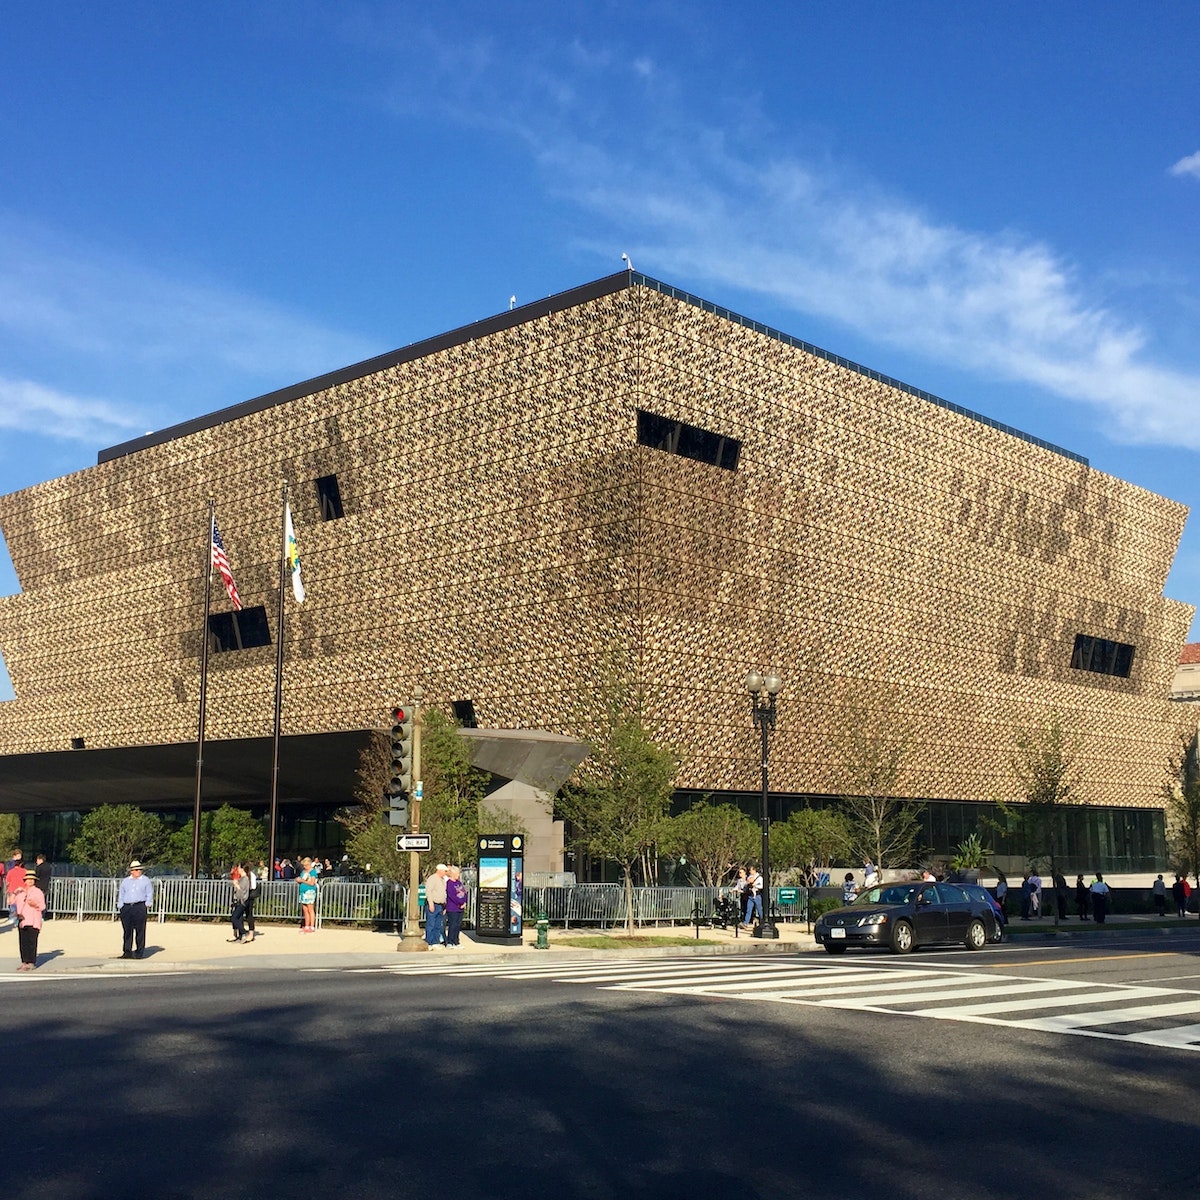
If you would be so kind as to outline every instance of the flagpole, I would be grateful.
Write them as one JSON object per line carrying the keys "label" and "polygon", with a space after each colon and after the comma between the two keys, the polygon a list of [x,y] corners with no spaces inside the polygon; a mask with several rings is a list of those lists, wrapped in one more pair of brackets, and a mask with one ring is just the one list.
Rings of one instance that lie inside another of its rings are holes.
{"label": "flagpole", "polygon": [[269,846],[268,869],[273,872],[275,860],[278,798],[279,752],[281,725],[282,685],[285,611],[284,592],[288,554],[287,533],[287,520],[289,488],[285,479],[282,492],[281,517],[281,549],[279,565],[275,683],[274,704],[273,747],[269,816]]}
{"label": "flagpole", "polygon": [[199,864],[203,754],[205,736],[210,613],[213,539],[215,520],[215,501],[210,497],[208,501],[209,519],[208,537],[205,549],[205,583],[204,616],[201,634],[201,666],[196,771],[193,816],[193,838],[191,873],[193,879],[198,878]]}

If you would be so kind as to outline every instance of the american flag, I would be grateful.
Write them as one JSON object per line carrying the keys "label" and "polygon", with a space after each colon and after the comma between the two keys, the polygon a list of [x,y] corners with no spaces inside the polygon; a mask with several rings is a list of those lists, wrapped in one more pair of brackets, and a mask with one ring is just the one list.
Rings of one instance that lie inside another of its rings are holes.
{"label": "american flag", "polygon": [[220,574],[231,602],[235,610],[241,611],[242,605],[234,580],[221,536],[214,519],[212,526],[211,549],[211,564]]}

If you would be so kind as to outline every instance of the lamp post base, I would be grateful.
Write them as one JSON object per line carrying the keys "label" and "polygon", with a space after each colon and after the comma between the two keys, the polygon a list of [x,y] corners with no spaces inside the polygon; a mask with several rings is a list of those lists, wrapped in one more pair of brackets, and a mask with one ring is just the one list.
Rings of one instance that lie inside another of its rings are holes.
{"label": "lamp post base", "polygon": [[764,921],[758,924],[754,930],[752,936],[762,939],[775,940],[779,939],[779,932],[775,924]]}

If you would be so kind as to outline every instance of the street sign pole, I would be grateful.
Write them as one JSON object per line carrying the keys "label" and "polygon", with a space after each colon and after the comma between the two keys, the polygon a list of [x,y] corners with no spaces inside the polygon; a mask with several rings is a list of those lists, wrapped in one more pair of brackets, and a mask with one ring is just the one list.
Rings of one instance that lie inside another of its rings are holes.
{"label": "street sign pole", "polygon": [[[419,927],[418,890],[420,883],[420,853],[415,849],[410,852],[408,897],[404,930],[396,950],[408,952],[423,952],[429,950]],[[422,704],[423,692],[418,688],[413,694],[414,700],[412,770],[413,789],[410,805],[410,832],[417,835],[420,831],[421,805],[423,790],[421,776],[421,756],[423,721]]]}

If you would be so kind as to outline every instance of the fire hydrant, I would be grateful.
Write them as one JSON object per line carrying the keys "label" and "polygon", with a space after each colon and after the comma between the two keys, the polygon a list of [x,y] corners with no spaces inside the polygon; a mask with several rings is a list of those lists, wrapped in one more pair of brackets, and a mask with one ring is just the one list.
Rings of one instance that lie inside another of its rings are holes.
{"label": "fire hydrant", "polygon": [[544,910],[540,911],[536,925],[537,931],[537,938],[534,948],[543,950],[549,949],[548,938],[549,921]]}

